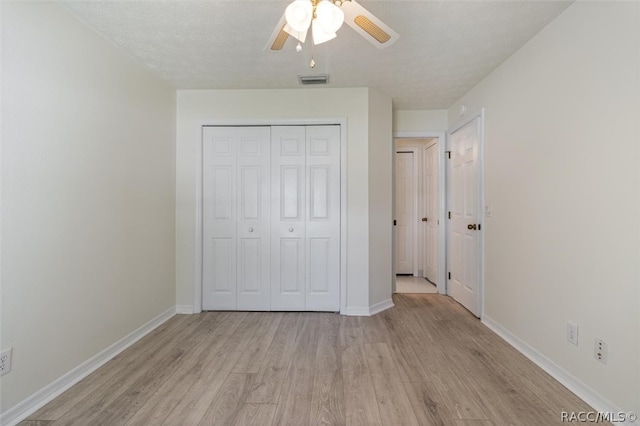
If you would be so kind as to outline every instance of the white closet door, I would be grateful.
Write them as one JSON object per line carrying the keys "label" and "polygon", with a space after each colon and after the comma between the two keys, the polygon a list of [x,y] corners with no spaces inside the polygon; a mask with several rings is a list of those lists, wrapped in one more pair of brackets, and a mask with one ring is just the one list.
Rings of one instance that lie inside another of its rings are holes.
{"label": "white closet door", "polygon": [[203,310],[269,310],[270,238],[270,132],[268,127],[204,127],[203,132]]}
{"label": "white closet door", "polygon": [[277,126],[272,128],[272,255],[271,310],[339,311],[340,279],[340,126]]}
{"label": "white closet door", "polygon": [[306,311],[339,311],[340,283],[340,126],[307,126],[306,131],[306,165],[307,171],[306,194],[307,209],[306,240],[306,262],[307,266],[306,277]]}
{"label": "white closet door", "polygon": [[272,197],[271,201],[272,211],[272,245],[271,250],[272,258],[271,281],[271,310],[278,311],[290,310],[301,311],[306,310],[305,295],[305,267],[306,225],[305,221],[306,143],[306,131],[304,126],[275,126],[271,128],[272,146]]}

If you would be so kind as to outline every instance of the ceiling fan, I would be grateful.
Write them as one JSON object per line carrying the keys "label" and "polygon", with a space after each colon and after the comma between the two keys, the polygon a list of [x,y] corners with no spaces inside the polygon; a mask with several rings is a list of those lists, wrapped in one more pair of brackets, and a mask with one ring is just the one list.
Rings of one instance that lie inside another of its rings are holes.
{"label": "ceiling fan", "polygon": [[375,46],[382,49],[391,45],[399,38],[398,34],[354,0],[294,0],[287,8],[278,23],[266,47],[272,51],[278,51],[282,50],[289,36],[299,40],[296,50],[301,51],[300,43],[304,43],[310,28],[312,34],[313,44],[323,43],[336,37],[336,33],[343,23],[347,23],[352,28]]}

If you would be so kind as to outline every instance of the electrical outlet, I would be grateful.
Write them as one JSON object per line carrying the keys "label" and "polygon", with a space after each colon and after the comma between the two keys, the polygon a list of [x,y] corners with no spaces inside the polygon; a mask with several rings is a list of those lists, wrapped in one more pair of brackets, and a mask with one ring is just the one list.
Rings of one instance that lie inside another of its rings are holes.
{"label": "electrical outlet", "polygon": [[566,337],[569,342],[577,346],[578,344],[578,325],[569,321],[567,323],[567,333]]}
{"label": "electrical outlet", "polygon": [[604,364],[607,364],[608,360],[608,345],[601,339],[596,338],[595,341],[594,352],[594,358]]}
{"label": "electrical outlet", "polygon": [[10,372],[11,370],[12,352],[12,348],[8,348],[10,349],[0,352],[0,376],[4,375]]}

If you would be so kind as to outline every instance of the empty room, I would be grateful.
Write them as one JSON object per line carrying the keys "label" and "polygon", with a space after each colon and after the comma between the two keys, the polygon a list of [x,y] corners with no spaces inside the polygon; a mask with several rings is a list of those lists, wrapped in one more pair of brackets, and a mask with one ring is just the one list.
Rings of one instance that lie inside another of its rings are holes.
{"label": "empty room", "polygon": [[0,6],[1,61],[0,238],[0,425],[538,425],[588,422],[640,425],[640,183],[640,1],[279,0],[100,0],[0,1]]}

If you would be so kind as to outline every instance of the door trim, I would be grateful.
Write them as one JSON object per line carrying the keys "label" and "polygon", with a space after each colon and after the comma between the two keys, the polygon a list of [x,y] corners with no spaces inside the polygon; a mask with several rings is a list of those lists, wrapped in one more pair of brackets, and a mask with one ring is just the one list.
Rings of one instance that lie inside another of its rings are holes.
{"label": "door trim", "polygon": [[[395,162],[396,139],[413,138],[430,138],[437,139],[438,155],[438,165],[439,171],[438,176],[439,198],[439,223],[445,225],[440,227],[438,233],[438,243],[439,247],[438,260],[438,280],[437,289],[439,294],[446,294],[446,225],[445,217],[446,203],[445,171],[446,164],[445,160],[447,143],[447,132],[422,131],[415,132],[393,132],[394,165]],[[392,287],[395,293],[396,285],[395,279],[396,275],[395,268],[395,262],[392,262],[393,268],[392,272],[393,280]],[[392,254],[395,260],[395,231],[392,224],[392,233],[393,249]],[[395,181],[395,166],[392,174]],[[394,189],[393,202],[395,206],[395,191]]]}
{"label": "door trim", "polygon": [[347,304],[347,188],[347,117],[330,118],[272,119],[210,120],[203,120],[196,123],[198,139],[194,141],[196,145],[195,156],[195,196],[196,205],[195,214],[194,277],[193,288],[194,292],[192,313],[202,313],[203,271],[202,235],[203,227],[202,218],[203,162],[203,127],[210,126],[273,126],[340,125],[340,147],[341,151],[340,168],[341,211],[340,218],[340,313],[345,315]]}
{"label": "door trim", "polygon": [[[478,317],[482,318],[484,311],[484,301],[485,303],[484,293],[484,235],[486,228],[484,218],[485,218],[484,211],[485,202],[484,191],[484,157],[485,135],[485,108],[483,107],[478,111],[466,116],[459,121],[447,131],[447,150],[450,149],[449,141],[451,134],[455,132],[480,117],[480,125],[478,143],[478,182],[479,188],[478,199],[478,221],[483,230],[479,232],[479,245],[478,260],[479,264],[478,271]],[[448,210],[449,195],[447,185],[446,202],[446,209]],[[443,173],[448,174],[448,163],[445,163],[447,166]],[[445,241],[448,234],[448,221],[447,223]]]}

